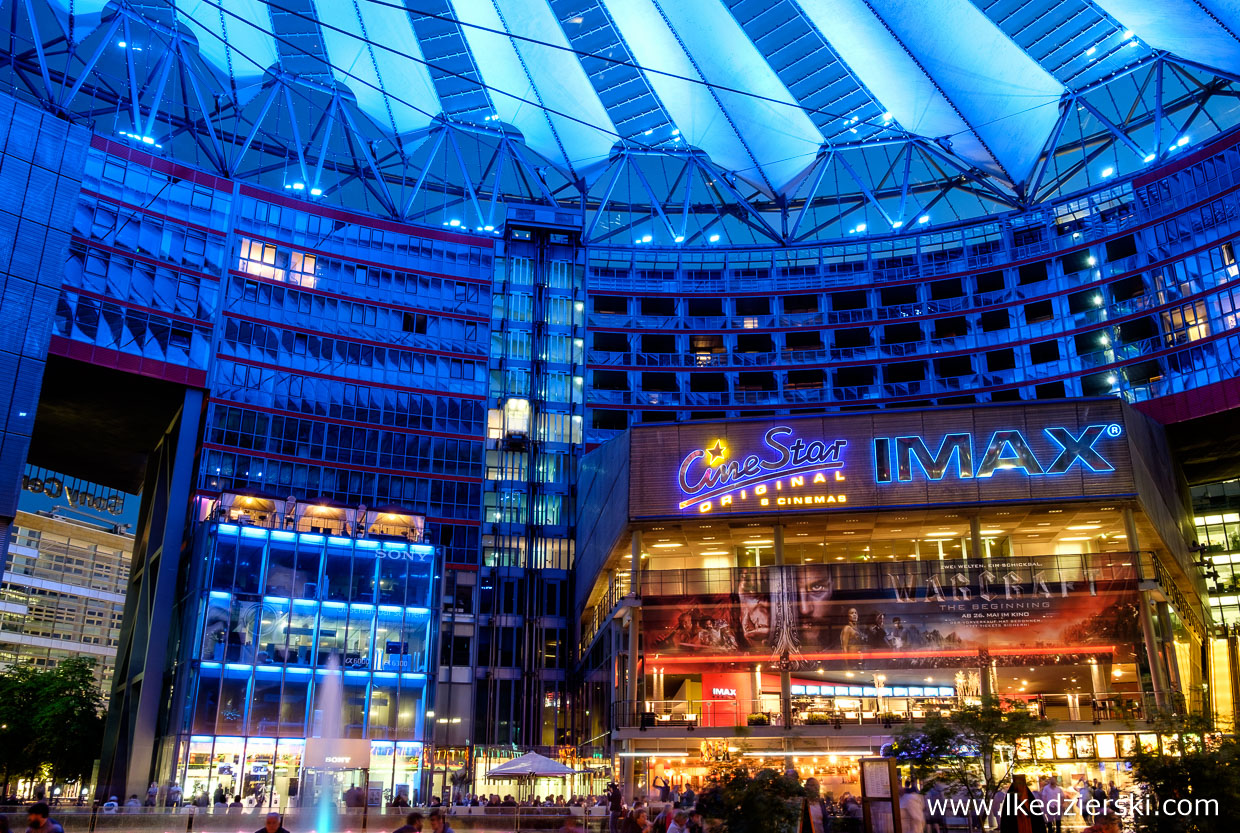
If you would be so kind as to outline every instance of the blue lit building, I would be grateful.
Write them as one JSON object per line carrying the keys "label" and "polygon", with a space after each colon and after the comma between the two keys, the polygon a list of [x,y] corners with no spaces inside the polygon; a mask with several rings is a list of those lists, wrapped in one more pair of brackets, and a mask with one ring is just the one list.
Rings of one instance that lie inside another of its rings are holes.
{"label": "blue lit building", "polygon": [[[0,383],[0,556],[26,461],[143,496],[100,781],[105,791],[142,792],[151,779],[287,794],[305,768],[297,751],[323,721],[319,683],[340,673],[344,732],[369,744],[386,788],[445,794],[462,769],[473,792],[489,790],[482,773],[519,746],[581,759],[618,751],[596,707],[615,692],[592,677],[598,621],[629,593],[624,572],[588,578],[609,591],[587,601],[577,583],[580,487],[598,480],[590,450],[642,426],[1117,397],[1164,426],[1174,462],[1202,495],[1240,475],[1240,447],[1230,423],[1240,400],[1237,237],[1240,125],[1233,103],[1240,64],[1234,11],[1208,0],[1171,15],[1171,0],[870,2],[667,0],[443,0],[421,9],[380,2],[103,3],[36,0],[5,16],[0,165]],[[1203,609],[1194,644],[1225,657],[1237,635]],[[1240,691],[1236,663],[1209,661],[1209,692]],[[1209,589],[1185,570],[1178,603],[1194,611]],[[1187,669],[1178,684],[1187,702],[1209,700]],[[1169,612],[1160,638],[1192,630]]]}

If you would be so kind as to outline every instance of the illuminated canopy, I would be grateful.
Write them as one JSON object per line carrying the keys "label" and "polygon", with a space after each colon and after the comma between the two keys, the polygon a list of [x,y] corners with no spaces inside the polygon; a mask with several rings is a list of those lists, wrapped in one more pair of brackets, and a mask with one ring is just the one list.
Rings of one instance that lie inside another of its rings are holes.
{"label": "illuminated canopy", "polygon": [[1019,209],[1135,172],[1235,124],[1232,83],[1240,71],[1239,11],[1225,0],[935,0],[598,0],[182,0],[139,4],[90,0],[31,0],[6,17],[15,47],[9,87],[63,114],[209,168],[281,188],[296,181],[305,193],[412,220],[455,220],[468,228],[502,224],[504,204],[514,201],[568,204],[599,215],[583,223],[598,242],[699,244],[722,230],[730,242],[778,242],[880,233]]}

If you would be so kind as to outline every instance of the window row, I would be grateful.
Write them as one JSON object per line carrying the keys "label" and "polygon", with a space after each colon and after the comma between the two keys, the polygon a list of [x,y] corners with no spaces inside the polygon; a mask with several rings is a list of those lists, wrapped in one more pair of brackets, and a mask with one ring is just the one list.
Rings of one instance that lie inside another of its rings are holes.
{"label": "window row", "polygon": [[217,361],[213,389],[217,397],[307,415],[387,426],[455,434],[480,435],[482,431],[483,401],[369,386],[343,380],[329,380],[239,363],[220,357]]}
{"label": "window row", "polygon": [[223,491],[293,494],[304,500],[323,497],[349,504],[365,503],[370,506],[396,504],[413,508],[417,512],[440,518],[476,519],[481,498],[480,483],[466,483],[436,479],[432,475],[411,476],[339,469],[319,464],[274,460],[232,452],[208,450],[202,455],[200,488]]}
{"label": "window row", "polygon": [[218,287],[214,282],[178,272],[169,267],[156,266],[99,249],[70,244],[70,258],[66,261],[64,284],[115,298],[208,322],[214,317],[218,299]]}
{"label": "window row", "polygon": [[230,309],[247,316],[294,322],[303,327],[328,332],[344,332],[357,337],[363,328],[375,331],[370,338],[390,339],[394,343],[415,344],[419,347],[464,352],[478,352],[479,323],[422,312],[412,312],[326,296],[234,277],[230,281],[229,289]]}
{"label": "window row", "polygon": [[210,420],[208,441],[237,448],[314,460],[392,469],[476,477],[482,474],[482,440],[459,440],[340,425],[322,421],[264,414],[232,406],[215,405]]}

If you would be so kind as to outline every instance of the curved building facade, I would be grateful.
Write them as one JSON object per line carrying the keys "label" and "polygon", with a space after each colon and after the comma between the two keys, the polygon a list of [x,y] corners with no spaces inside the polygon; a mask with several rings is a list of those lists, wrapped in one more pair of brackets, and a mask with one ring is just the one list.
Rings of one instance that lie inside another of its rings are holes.
{"label": "curved building facade", "polygon": [[1138,177],[1074,199],[957,227],[870,237],[808,247],[769,249],[589,249],[587,283],[590,294],[590,439],[602,439],[628,424],[879,407],[885,408],[1116,395],[1169,422],[1204,415],[1233,401],[1237,351],[1235,281],[1240,272],[1234,251],[1240,159],[1236,136],[1228,136]]}
{"label": "curved building facade", "polygon": [[[879,236],[859,227],[839,241],[776,248],[583,244],[587,216],[563,203],[506,204],[490,230],[392,220],[319,203],[304,182],[276,191],[169,159],[139,137],[105,138],[10,100],[14,113],[0,178],[25,198],[4,210],[14,251],[46,253],[39,263],[5,261],[3,310],[27,335],[0,341],[14,388],[2,459],[66,470],[89,464],[143,495],[100,787],[139,793],[151,779],[180,782],[183,790],[245,789],[288,797],[308,741],[334,722],[319,694],[338,674],[344,690],[339,723],[346,738],[368,742],[387,791],[443,794],[462,767],[476,779],[514,746],[617,752],[582,705],[607,700],[598,690],[585,697],[569,681],[594,636],[589,617],[631,591],[619,579],[590,600],[573,588],[581,455],[635,425],[1114,396],[1166,425],[1207,418],[1239,407],[1236,237],[1240,133],[1170,154],[1165,163],[1062,201],[953,226],[914,223]],[[1201,687],[1200,662],[1174,679]],[[52,181],[52,211],[36,212]],[[136,422],[150,430],[110,441]],[[61,407],[89,396],[92,407]]]}

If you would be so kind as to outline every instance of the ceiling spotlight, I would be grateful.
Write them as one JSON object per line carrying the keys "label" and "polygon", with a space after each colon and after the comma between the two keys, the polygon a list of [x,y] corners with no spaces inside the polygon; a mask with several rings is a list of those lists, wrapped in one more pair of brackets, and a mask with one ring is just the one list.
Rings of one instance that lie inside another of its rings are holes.
{"label": "ceiling spotlight", "polygon": [[1104,178],[1112,176],[1115,172],[1113,167],[1108,167],[1102,170],[1101,175]]}
{"label": "ceiling spotlight", "polygon": [[918,220],[918,224],[923,224],[928,223],[930,219],[928,215],[922,215]]}
{"label": "ceiling spotlight", "polygon": [[1145,156],[1143,160],[1146,164],[1152,162],[1156,159],[1156,153],[1150,153]]}
{"label": "ceiling spotlight", "polygon": [[1186,135],[1178,138],[1175,143],[1177,147],[1182,147],[1186,145],[1189,141],[1189,137]]}
{"label": "ceiling spotlight", "polygon": [[718,234],[713,234],[709,236],[708,241],[711,243],[715,243],[719,241],[720,237]]}

